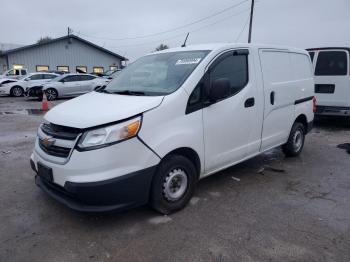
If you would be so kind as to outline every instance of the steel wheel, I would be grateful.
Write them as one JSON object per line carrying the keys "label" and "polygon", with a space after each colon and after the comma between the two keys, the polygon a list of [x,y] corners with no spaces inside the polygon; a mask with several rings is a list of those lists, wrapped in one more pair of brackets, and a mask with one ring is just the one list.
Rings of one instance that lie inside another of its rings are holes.
{"label": "steel wheel", "polygon": [[196,188],[197,176],[198,175],[194,164],[187,158],[181,155],[170,155],[163,158],[157,169],[156,173],[153,178],[151,191],[150,194],[150,203],[152,207],[162,214],[170,214],[184,208],[191,198]]}
{"label": "steel wheel", "polygon": [[168,201],[176,201],[183,197],[184,193],[185,193],[188,186],[188,182],[187,175],[183,169],[175,169],[168,173],[168,174],[165,179],[163,186],[163,193],[165,197]]}
{"label": "steel wheel", "polygon": [[300,154],[303,148],[305,140],[305,128],[303,124],[299,122],[295,122],[291,130],[287,143],[282,146],[282,149],[286,156],[290,156],[291,157],[296,156]]}
{"label": "steel wheel", "polygon": [[299,129],[295,131],[293,138],[293,143],[294,149],[297,153],[300,150],[303,144],[304,135],[300,129]]}

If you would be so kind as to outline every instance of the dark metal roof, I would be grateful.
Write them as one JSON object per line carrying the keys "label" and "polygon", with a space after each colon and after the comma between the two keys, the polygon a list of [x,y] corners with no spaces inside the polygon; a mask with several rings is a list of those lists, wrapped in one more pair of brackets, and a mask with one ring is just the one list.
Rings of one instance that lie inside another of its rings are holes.
{"label": "dark metal roof", "polygon": [[75,35],[69,34],[71,35],[68,35],[50,40],[42,43],[38,43],[21,47],[4,51],[0,53],[0,55],[4,55],[20,51],[32,48],[50,44],[56,42],[67,39],[75,39],[84,43],[100,50],[103,52],[107,53],[120,59],[123,61],[127,61],[128,59],[113,52],[95,44],[91,42],[79,37]]}

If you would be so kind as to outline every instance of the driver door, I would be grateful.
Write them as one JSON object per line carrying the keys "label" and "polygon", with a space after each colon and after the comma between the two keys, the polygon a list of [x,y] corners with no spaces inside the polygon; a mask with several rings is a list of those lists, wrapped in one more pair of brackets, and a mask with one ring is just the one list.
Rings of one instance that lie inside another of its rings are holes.
{"label": "driver door", "polygon": [[230,80],[231,91],[229,96],[203,109],[204,140],[205,144],[205,163],[206,173],[211,173],[224,167],[229,166],[243,159],[249,154],[250,155],[259,151],[261,140],[261,117],[257,117],[257,97],[253,74],[249,74],[250,62],[251,58],[248,50],[235,50],[225,53],[216,59],[207,72],[209,74],[206,86],[211,89],[213,82],[219,79]]}

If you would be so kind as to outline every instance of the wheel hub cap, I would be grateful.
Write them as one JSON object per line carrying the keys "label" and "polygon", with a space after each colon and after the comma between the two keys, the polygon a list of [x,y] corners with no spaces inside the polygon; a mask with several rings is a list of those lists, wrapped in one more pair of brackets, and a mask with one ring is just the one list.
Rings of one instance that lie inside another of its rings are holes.
{"label": "wheel hub cap", "polygon": [[21,90],[18,88],[14,88],[13,92],[15,96],[19,96],[21,94]]}
{"label": "wheel hub cap", "polygon": [[167,175],[163,185],[163,193],[166,199],[170,201],[175,201],[179,199],[183,196],[186,191],[188,185],[188,181],[187,176],[184,170],[180,169],[174,169]]}
{"label": "wheel hub cap", "polygon": [[295,150],[298,151],[299,151],[302,145],[303,139],[303,135],[301,131],[299,130],[295,132],[293,140]]}

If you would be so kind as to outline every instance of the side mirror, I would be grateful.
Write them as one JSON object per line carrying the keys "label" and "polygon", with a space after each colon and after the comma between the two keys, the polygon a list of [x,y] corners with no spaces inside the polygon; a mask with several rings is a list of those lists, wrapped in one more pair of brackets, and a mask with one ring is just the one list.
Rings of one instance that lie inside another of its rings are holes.
{"label": "side mirror", "polygon": [[65,83],[65,79],[61,79],[60,82]]}
{"label": "side mirror", "polygon": [[218,78],[220,79],[216,79],[212,84],[209,91],[209,98],[210,102],[215,102],[219,100],[223,99],[227,97],[231,94],[231,84],[229,79],[227,78]]}

